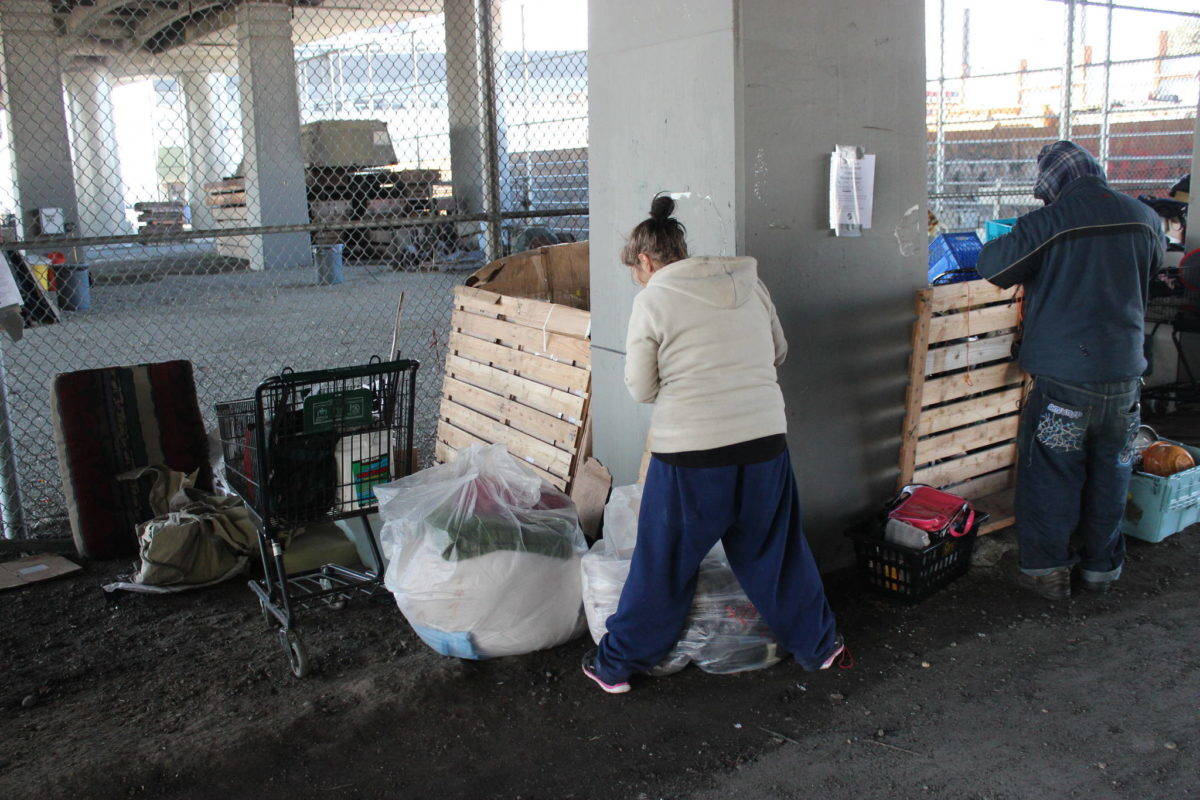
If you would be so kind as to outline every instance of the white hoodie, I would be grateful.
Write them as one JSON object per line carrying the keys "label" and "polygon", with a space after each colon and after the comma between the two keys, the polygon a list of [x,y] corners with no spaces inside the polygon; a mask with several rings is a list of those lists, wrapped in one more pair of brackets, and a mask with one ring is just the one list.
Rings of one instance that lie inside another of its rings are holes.
{"label": "white hoodie", "polygon": [[758,280],[755,259],[747,257],[695,257],[672,263],[655,272],[634,303],[627,336],[625,382],[636,401],[655,404],[651,432],[651,450],[662,453],[707,450],[787,432],[783,398],[777,382],[776,367],[783,362],[788,346],[766,287]]}

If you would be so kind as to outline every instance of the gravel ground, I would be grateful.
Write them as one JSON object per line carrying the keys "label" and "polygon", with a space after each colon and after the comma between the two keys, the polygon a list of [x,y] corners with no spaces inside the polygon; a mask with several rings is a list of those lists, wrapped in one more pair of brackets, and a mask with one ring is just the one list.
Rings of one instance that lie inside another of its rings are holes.
{"label": "gravel ground", "polygon": [[124,565],[88,565],[84,573],[5,594],[0,607],[0,795],[6,798],[370,798],[651,800],[655,798],[1117,798],[1184,798],[1200,794],[1197,743],[1200,732],[1200,621],[1200,535],[1193,529],[1153,546],[1131,543],[1127,574],[1113,593],[1051,604],[1015,591],[1011,551],[992,569],[978,569],[925,603],[906,608],[862,594],[851,581],[832,580],[830,598],[857,661],[855,668],[805,674],[792,663],[734,676],[712,676],[690,669],[672,677],[641,680],[627,696],[604,696],[577,673],[586,639],[527,656],[475,663],[437,657],[418,641],[388,598],[310,614],[302,623],[316,669],[306,680],[293,680],[245,585],[231,584],[184,597],[125,596],[107,603],[98,586]]}
{"label": "gravel ground", "polygon": [[385,355],[390,346],[398,297],[405,293],[403,353],[423,362],[418,381],[418,446],[431,454],[450,306],[449,290],[466,276],[460,272],[397,272],[385,266],[346,265],[346,282],[336,286],[317,286],[314,270],[247,272],[238,261],[194,254],[166,259],[98,263],[93,267],[92,310],[67,313],[63,323],[30,329],[20,343],[5,345],[9,407],[27,517],[35,535],[67,535],[49,413],[49,388],[55,375],[74,370],[185,358],[194,362],[200,406],[211,426],[213,403],[248,396],[261,381],[287,365],[300,370],[361,363],[373,355]]}

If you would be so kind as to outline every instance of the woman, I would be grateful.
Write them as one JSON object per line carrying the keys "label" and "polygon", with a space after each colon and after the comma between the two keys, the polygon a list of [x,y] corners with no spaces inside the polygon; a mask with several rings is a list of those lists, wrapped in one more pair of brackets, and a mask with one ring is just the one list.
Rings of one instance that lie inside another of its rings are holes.
{"label": "woman", "polygon": [[628,692],[630,675],[650,671],[670,652],[683,628],[693,597],[699,563],[719,540],[741,585],[780,643],[806,670],[827,669],[844,649],[813,558],[803,534],[799,501],[786,443],[786,416],[775,369],[786,356],[787,344],[768,292],[758,279],[754,258],[688,257],[684,227],[673,215],[674,201],[659,195],[652,203],[650,217],[633,229],[621,257],[643,289],[635,300],[627,337],[625,383],[636,401],[655,404],[651,430],[652,458],[643,493],[636,548],[617,610],[607,621],[607,635],[584,657],[583,672],[608,693]]}

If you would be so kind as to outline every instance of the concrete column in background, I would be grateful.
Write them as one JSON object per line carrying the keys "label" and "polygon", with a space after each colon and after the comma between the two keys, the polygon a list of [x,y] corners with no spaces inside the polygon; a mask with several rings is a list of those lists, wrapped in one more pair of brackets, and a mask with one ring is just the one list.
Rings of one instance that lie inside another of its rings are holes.
{"label": "concrete column in background", "polygon": [[[926,208],[924,0],[716,0],[690,5],[686,15],[671,0],[607,0],[589,5],[590,183],[592,296],[606,299],[592,309],[594,449],[621,484],[634,481],[650,414],[630,402],[621,378],[628,313],[634,290],[616,255],[629,229],[646,216],[652,195],[661,190],[690,193],[679,206],[694,254],[727,252],[755,256],[792,345],[779,375],[788,408],[789,440],[812,545],[826,569],[850,557],[841,532],[855,514],[878,507],[895,489],[915,291],[925,284]],[[835,238],[827,226],[829,153],[839,144],[860,146],[877,156],[873,224],[860,238]]]}
{"label": "concrete column in background", "polygon": [[84,236],[128,235],[134,232],[126,214],[124,185],[122,180],[113,105],[111,76],[107,67],[100,62],[65,73],[64,79],[70,103],[73,159],[78,205],[78,233]]}
{"label": "concrete column in background", "polygon": [[[512,192],[505,125],[498,98],[501,87],[502,61],[500,26],[500,3],[496,0],[444,0],[446,63],[446,83],[449,117],[449,132],[453,193],[460,212],[470,214],[490,213],[511,207]],[[490,151],[488,135],[488,88],[483,33],[489,25],[492,31],[494,71],[493,96],[496,100],[491,112],[495,117],[496,153]],[[476,223],[460,225],[460,235],[484,237],[485,225]],[[490,197],[488,184],[494,169],[498,185],[495,198]],[[488,253],[489,258],[499,257],[499,253]]]}
{"label": "concrete column in background", "polygon": [[[245,164],[247,224],[254,227],[309,223],[305,180],[305,168],[300,139],[300,118],[290,10],[286,5],[249,3],[237,6],[235,18]],[[310,236],[306,233],[251,236],[251,269],[311,267]]]}
{"label": "concrete column in background", "polygon": [[225,126],[220,113],[219,99],[212,84],[213,76],[206,72],[181,72],[176,74],[184,96],[187,119],[187,134],[189,150],[189,163],[187,198],[191,213],[191,221],[194,229],[207,229],[215,227],[213,212],[206,202],[205,184],[220,180],[231,170],[227,158]]}
{"label": "concrete column in background", "polygon": [[30,226],[37,208],[54,207],[63,209],[65,221],[72,226],[77,224],[76,194],[61,74],[61,40],[57,34],[50,4],[39,0],[7,0],[0,4],[0,28],[3,32],[5,85],[12,137],[13,160],[18,202],[26,234],[33,232]]}

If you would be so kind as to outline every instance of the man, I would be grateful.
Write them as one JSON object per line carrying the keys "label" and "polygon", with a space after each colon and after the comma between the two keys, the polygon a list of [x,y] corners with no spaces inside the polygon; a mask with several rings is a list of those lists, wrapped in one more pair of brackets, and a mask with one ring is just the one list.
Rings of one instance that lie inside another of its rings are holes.
{"label": "man", "polygon": [[1121,575],[1125,544],[1119,530],[1132,471],[1134,438],[1140,425],[1140,377],[1146,370],[1143,328],[1149,280],[1163,260],[1161,224],[1149,207],[1110,188],[1100,165],[1084,149],[1066,140],[1041,149],[1034,195],[1047,205],[1020,218],[1011,232],[985,245],[978,260],[978,273],[1001,288],[1024,285],[1024,324],[1019,350],[1019,363],[1035,380],[1023,409],[1018,440],[1019,459],[1015,507],[1020,555],[1019,583],[1047,599],[1070,598],[1072,568],[1078,566],[1084,589],[1106,592]]}

